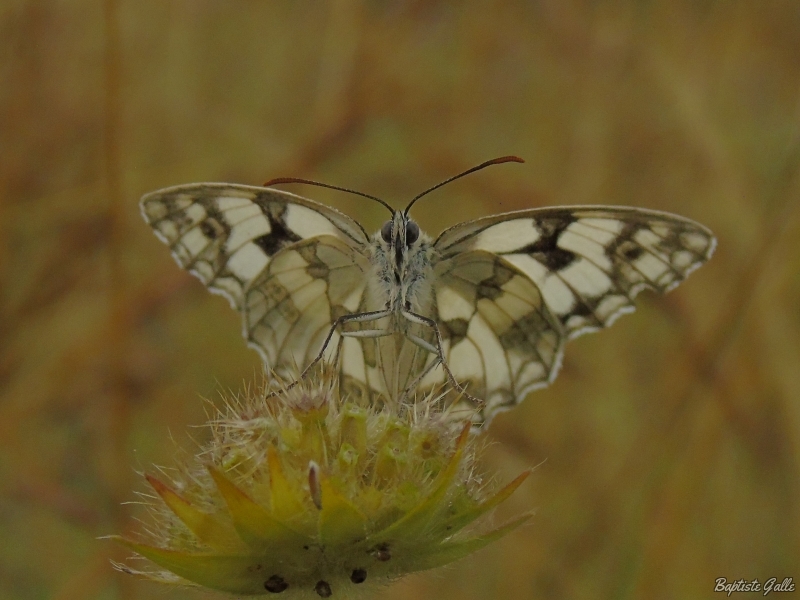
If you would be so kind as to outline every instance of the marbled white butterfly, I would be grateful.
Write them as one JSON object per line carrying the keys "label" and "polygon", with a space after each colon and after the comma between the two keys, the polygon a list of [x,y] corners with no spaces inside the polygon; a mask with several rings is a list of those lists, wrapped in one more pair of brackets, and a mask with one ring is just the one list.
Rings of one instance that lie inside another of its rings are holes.
{"label": "marbled white butterfly", "polygon": [[[145,195],[140,205],[145,219],[171,250],[179,265],[199,278],[211,291],[225,296],[242,315],[244,338],[257,350],[268,367],[285,376],[311,367],[322,357],[336,362],[344,391],[367,401],[403,398],[407,393],[437,387],[448,380],[461,394],[477,425],[524,399],[529,392],[549,384],[556,376],[566,340],[611,324],[620,315],[633,310],[633,298],[645,287],[665,293],[711,257],[716,241],[711,231],[694,221],[666,212],[615,206],[575,206],[529,209],[486,217],[452,226],[433,240],[409,217],[409,209],[420,197],[450,181],[491,164],[522,160],[505,156],[479,165],[420,194],[403,210],[395,210],[378,198],[357,192],[386,206],[393,215],[371,238],[358,222],[330,207],[279,189],[222,183],[196,183],[167,188]],[[305,182],[298,179],[279,179],[267,183]]]}

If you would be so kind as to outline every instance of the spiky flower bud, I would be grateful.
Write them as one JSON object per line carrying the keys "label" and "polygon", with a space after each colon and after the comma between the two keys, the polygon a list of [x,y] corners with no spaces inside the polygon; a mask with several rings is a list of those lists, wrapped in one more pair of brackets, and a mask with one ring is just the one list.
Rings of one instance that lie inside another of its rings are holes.
{"label": "spiky flower bud", "polygon": [[476,445],[467,426],[449,422],[430,398],[417,404],[364,407],[341,400],[333,374],[269,396],[265,387],[228,400],[211,420],[212,440],[167,483],[149,474],[145,477],[156,494],[150,504],[154,524],[145,539],[114,538],[161,569],[143,571],[119,564],[119,569],[168,583],[193,584],[239,595],[282,594],[282,598],[354,598],[372,586],[407,573],[438,567],[469,554],[517,527],[529,514],[489,532],[465,528],[506,499],[527,477],[527,471],[492,496],[473,476]]}

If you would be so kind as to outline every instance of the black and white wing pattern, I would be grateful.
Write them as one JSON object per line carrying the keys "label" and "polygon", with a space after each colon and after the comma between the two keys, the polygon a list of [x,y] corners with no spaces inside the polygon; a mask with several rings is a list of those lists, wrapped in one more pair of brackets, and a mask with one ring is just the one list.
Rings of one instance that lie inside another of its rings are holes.
{"label": "black and white wing pattern", "polygon": [[[434,243],[438,256],[434,286],[445,360],[457,379],[465,385],[472,395],[486,400],[482,410],[474,417],[478,422],[490,420],[494,414],[523,400],[530,391],[551,383],[558,371],[565,341],[609,325],[620,315],[634,310],[633,298],[646,287],[662,293],[670,290],[711,257],[716,241],[712,233],[699,223],[668,213],[627,207],[577,206],[528,210],[492,216],[457,225],[443,232]],[[433,370],[421,384],[432,387],[444,380],[440,370]]]}
{"label": "black and white wing pattern", "polygon": [[[141,203],[142,214],[160,239],[167,244],[179,265],[199,278],[211,291],[225,296],[243,316],[243,333],[249,344],[259,352],[267,366],[286,376],[295,375],[316,357],[337,316],[355,312],[361,303],[369,261],[364,252],[368,236],[357,222],[330,207],[276,189],[221,183],[200,183],[167,188],[145,195]],[[329,346],[337,349],[338,337]]]}

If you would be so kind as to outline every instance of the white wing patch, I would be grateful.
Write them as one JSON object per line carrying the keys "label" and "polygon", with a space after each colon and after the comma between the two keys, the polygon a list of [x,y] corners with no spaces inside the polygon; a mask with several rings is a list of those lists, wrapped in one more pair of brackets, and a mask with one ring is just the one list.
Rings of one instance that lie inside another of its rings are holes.
{"label": "white wing patch", "polygon": [[254,279],[270,263],[270,257],[253,242],[247,242],[237,249],[231,256],[227,264],[227,268],[236,279],[242,282]]}

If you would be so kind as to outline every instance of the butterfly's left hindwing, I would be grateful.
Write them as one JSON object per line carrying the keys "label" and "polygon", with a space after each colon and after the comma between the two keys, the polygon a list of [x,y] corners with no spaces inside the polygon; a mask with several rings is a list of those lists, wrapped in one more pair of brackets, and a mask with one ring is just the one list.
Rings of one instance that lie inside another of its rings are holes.
{"label": "butterfly's left hindwing", "polygon": [[[491,413],[502,407],[512,405],[532,391],[548,384],[557,371],[565,338],[561,324],[549,309],[536,285],[520,270],[499,256],[482,250],[461,252],[438,265],[435,289],[438,324],[442,336],[444,357],[456,380],[473,395],[484,401],[483,414]],[[444,381],[441,373],[434,371],[423,382],[424,386],[440,384]]]}
{"label": "butterfly's left hindwing", "polygon": [[242,313],[244,334],[250,344],[258,350],[268,367],[288,373],[296,366],[303,368],[315,357],[335,318],[343,312],[354,312],[359,305],[364,283],[364,269],[369,266],[364,251],[368,236],[355,221],[333,209],[289,193],[267,188],[228,184],[204,183],[173,187],[147,194],[141,201],[143,217],[170,248],[178,264],[196,276],[212,291],[223,295]]}

